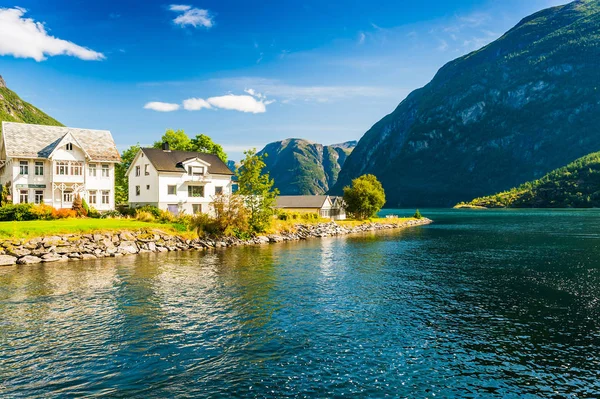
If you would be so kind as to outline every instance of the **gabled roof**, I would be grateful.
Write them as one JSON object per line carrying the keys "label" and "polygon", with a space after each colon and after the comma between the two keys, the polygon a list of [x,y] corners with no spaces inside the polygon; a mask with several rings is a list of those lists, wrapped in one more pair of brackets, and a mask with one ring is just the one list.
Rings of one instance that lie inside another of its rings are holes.
{"label": "gabled roof", "polygon": [[300,195],[296,196],[277,196],[276,201],[275,208],[322,208],[329,199],[328,195]]}
{"label": "gabled roof", "polygon": [[65,127],[39,125],[9,122],[2,122],[2,137],[7,157],[14,158],[48,158],[65,136],[70,134],[87,155],[91,161],[121,162],[120,156],[110,132],[105,130],[95,130]]}
{"label": "gabled roof", "polygon": [[185,173],[186,169],[183,167],[182,163],[191,159],[198,159],[208,164],[207,172],[210,174],[233,175],[233,173],[221,159],[217,155],[197,152],[170,150],[165,150],[154,148],[142,148],[141,150],[152,164],[157,171],[162,172],[170,172]]}

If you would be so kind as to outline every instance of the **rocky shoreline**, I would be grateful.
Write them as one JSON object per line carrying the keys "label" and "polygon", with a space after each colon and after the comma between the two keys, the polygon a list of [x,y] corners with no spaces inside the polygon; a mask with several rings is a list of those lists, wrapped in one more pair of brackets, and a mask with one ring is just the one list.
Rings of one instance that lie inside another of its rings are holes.
{"label": "rocky shoreline", "polygon": [[107,257],[117,257],[141,253],[195,250],[203,250],[213,248],[223,248],[244,245],[252,245],[303,240],[311,238],[319,238],[344,235],[374,231],[404,228],[432,223],[430,219],[424,218],[417,220],[411,220],[401,223],[366,223],[353,227],[343,227],[334,222],[314,224],[297,224],[293,232],[286,232],[275,235],[258,236],[248,240],[243,240],[232,237],[225,237],[218,239],[211,239],[199,238],[191,240],[157,230],[128,231],[117,233],[73,234],[35,238],[28,240],[6,240],[0,243],[0,266],[5,266],[17,264],[33,264],[97,259]]}

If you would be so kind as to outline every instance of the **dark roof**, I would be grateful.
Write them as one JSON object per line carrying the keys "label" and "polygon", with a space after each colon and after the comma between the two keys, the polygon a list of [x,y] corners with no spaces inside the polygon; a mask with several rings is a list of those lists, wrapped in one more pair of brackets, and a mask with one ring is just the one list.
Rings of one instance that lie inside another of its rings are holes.
{"label": "dark roof", "polygon": [[197,158],[209,164],[208,173],[210,174],[233,175],[233,173],[219,157],[213,154],[185,151],[172,150],[170,151],[165,151],[161,149],[151,148],[142,148],[142,151],[158,172],[174,172],[185,173],[186,171],[182,164],[184,162],[188,160]]}
{"label": "dark roof", "polygon": [[277,196],[276,201],[275,208],[322,208],[326,201],[328,197],[327,195],[300,195],[296,196]]}

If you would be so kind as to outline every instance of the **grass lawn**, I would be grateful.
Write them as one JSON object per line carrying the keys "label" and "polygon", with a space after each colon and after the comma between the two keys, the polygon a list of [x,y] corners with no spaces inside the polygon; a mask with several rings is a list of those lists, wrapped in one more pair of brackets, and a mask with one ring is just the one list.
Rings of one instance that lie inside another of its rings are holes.
{"label": "grass lawn", "polygon": [[168,232],[181,234],[186,232],[184,226],[171,224],[149,223],[131,219],[63,219],[47,221],[42,220],[24,221],[0,222],[0,238],[5,239],[21,239],[45,236],[65,234],[87,234],[95,232],[135,230],[143,229],[154,228]]}

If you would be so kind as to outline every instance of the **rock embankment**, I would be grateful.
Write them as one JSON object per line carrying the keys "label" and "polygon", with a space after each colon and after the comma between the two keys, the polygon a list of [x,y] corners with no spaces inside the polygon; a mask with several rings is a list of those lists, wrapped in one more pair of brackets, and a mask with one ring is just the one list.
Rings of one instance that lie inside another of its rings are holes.
{"label": "rock embankment", "polygon": [[159,230],[152,230],[131,232],[52,236],[23,240],[7,240],[0,243],[0,266],[19,264],[30,264],[86,260],[108,257],[117,257],[140,253],[180,251],[189,250],[202,250],[210,248],[222,248],[234,246],[259,244],[303,240],[310,238],[328,237],[373,231],[401,228],[432,223],[430,219],[425,218],[418,220],[412,220],[401,223],[366,223],[353,227],[344,227],[332,222],[312,225],[304,224],[297,224],[293,232],[285,232],[275,235],[258,236],[248,240],[242,240],[231,237],[225,237],[218,239],[197,238],[192,240],[169,234]]}

